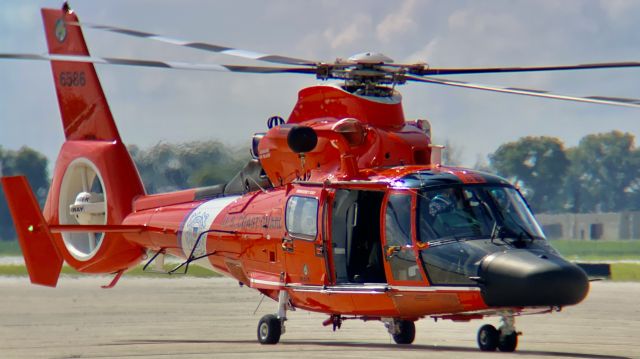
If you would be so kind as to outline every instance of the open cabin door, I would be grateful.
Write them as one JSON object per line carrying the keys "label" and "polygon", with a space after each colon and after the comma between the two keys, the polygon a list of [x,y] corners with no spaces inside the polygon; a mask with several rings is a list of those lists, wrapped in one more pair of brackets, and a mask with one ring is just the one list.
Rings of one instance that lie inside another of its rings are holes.
{"label": "open cabin door", "polygon": [[390,192],[385,201],[383,229],[384,233],[383,246],[384,250],[385,266],[389,283],[393,285],[412,286],[425,285],[424,275],[420,266],[417,261],[418,252],[415,247],[415,241],[414,237],[415,229],[415,221],[412,215],[416,211],[415,198],[410,193],[402,192]]}
{"label": "open cabin door", "polygon": [[367,283],[386,283],[383,264],[382,247],[380,232],[381,207],[385,192],[379,191],[373,191],[349,189],[339,189],[335,191],[331,205],[331,248],[334,277],[334,284]]}
{"label": "open cabin door", "polygon": [[320,189],[314,190],[305,189],[296,191],[288,197],[285,212],[285,220],[286,232],[281,244],[285,267],[286,280],[287,284],[321,285],[325,285],[326,275],[326,267],[324,255],[322,221],[326,193]]}

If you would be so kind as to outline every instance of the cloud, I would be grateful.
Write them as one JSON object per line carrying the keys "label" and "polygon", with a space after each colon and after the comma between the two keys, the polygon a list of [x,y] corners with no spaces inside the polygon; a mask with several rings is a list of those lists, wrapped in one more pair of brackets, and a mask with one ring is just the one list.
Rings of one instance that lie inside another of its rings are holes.
{"label": "cloud", "polygon": [[436,54],[438,53],[438,49],[440,45],[440,38],[436,37],[427,43],[427,45],[415,52],[406,57],[406,59],[402,62],[408,63],[412,63],[427,62],[428,65],[430,60],[435,58]]}
{"label": "cloud", "polygon": [[39,19],[33,17],[32,14],[37,13],[39,8],[37,4],[22,3],[18,2],[10,1],[0,8],[0,21],[3,27],[7,27],[17,29],[27,29],[35,24]]}
{"label": "cloud", "polygon": [[[380,51],[400,62],[426,61],[433,67],[548,65],[608,61],[632,61],[640,56],[640,22],[640,1],[610,0],[541,0],[537,1],[473,0],[441,1],[406,0],[394,2],[386,0],[324,0],[312,2],[281,0],[266,2],[243,0],[224,2],[183,1],[154,7],[154,1],[113,0],[109,2],[79,1],[72,2],[83,21],[117,25],[186,39],[216,43],[270,53],[327,61],[365,51]],[[314,77],[191,73],[98,66],[98,70],[123,136],[128,143],[148,145],[160,140],[175,141],[211,138],[246,144],[252,132],[263,130],[267,116],[277,114],[286,117],[295,102],[297,90],[317,82]],[[552,101],[422,84],[411,84],[401,88],[407,117],[429,117],[438,136],[464,144],[468,165],[476,161],[475,154],[493,151],[500,143],[530,134],[547,134],[561,136],[569,146],[585,134],[616,128],[640,134],[637,110]],[[23,143],[46,151],[50,157],[55,157],[62,136],[54,88],[48,64],[17,63],[0,61],[0,77],[5,81],[0,100],[4,120],[0,120],[0,143],[6,148],[19,148]],[[458,76],[454,77],[463,81],[544,89],[566,94],[638,97],[638,69],[566,73]],[[0,48],[4,52],[45,52],[46,48],[38,8],[46,1],[49,6],[60,7],[59,0],[4,0],[0,6]],[[127,57],[194,62],[245,63],[233,58],[87,30],[85,34],[90,50],[97,56]]]}
{"label": "cloud", "polygon": [[624,23],[628,23],[631,21],[637,21],[637,16],[640,11],[640,2],[633,0],[600,0],[600,5],[609,18],[614,21]]}
{"label": "cloud", "polygon": [[416,6],[417,2],[414,0],[405,0],[395,13],[393,12],[386,16],[376,27],[377,38],[382,42],[387,43],[393,40],[395,36],[417,29],[418,26],[412,17],[415,13]]}
{"label": "cloud", "polygon": [[354,44],[359,40],[363,39],[371,32],[372,24],[372,20],[370,16],[363,14],[357,14],[349,25],[343,28],[334,26],[325,30],[324,35],[325,39],[328,40],[332,49],[338,49],[348,47]]}

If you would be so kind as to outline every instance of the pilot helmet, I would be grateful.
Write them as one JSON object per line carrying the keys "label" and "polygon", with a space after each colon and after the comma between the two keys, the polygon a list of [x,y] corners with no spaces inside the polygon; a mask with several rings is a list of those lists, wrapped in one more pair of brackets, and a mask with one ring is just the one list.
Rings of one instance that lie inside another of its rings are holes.
{"label": "pilot helmet", "polygon": [[453,208],[453,201],[448,197],[444,195],[435,195],[432,199],[429,205],[429,213],[432,217],[442,213],[450,212]]}

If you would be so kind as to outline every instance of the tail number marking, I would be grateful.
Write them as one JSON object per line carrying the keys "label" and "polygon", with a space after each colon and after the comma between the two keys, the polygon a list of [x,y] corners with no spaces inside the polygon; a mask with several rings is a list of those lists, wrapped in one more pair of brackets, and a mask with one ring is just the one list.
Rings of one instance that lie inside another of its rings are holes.
{"label": "tail number marking", "polygon": [[60,72],[59,77],[59,82],[60,86],[65,87],[81,87],[85,86],[86,82],[85,77],[85,72]]}

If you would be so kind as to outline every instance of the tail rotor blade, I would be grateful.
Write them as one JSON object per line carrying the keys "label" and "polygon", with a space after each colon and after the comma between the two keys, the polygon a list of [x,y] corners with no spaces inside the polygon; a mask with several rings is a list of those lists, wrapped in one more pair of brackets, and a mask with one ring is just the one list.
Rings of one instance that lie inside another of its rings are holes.
{"label": "tail rotor blade", "polygon": [[83,192],[89,192],[90,188],[89,189],[88,178],[87,168],[88,167],[84,166],[81,171],[81,176],[82,186]]}

